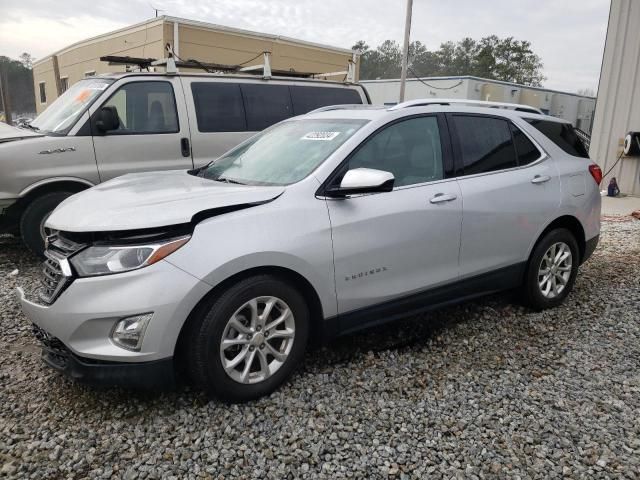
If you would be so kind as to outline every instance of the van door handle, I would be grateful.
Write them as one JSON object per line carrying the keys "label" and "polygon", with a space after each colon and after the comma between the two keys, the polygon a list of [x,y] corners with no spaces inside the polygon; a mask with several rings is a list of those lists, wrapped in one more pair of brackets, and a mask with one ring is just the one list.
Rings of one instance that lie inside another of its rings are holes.
{"label": "van door handle", "polygon": [[180,140],[182,156],[185,157],[189,157],[191,156],[190,143],[188,138],[185,137]]}
{"label": "van door handle", "polygon": [[453,194],[437,193],[430,199],[430,203],[435,204],[447,202],[455,200],[457,196]]}
{"label": "van door handle", "polygon": [[531,183],[535,184],[539,184],[544,183],[550,180],[551,178],[550,176],[546,175],[535,175],[531,181]]}

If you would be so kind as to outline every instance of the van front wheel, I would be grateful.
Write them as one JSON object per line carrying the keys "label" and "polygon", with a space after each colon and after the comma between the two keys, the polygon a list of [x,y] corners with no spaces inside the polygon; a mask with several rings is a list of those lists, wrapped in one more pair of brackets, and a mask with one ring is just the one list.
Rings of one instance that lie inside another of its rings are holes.
{"label": "van front wheel", "polygon": [[46,234],[44,225],[48,217],[59,204],[65,199],[73,194],[72,192],[60,191],[62,192],[51,192],[36,198],[29,204],[21,216],[20,225],[20,232],[24,243],[36,255],[43,256],[44,252],[44,241]]}

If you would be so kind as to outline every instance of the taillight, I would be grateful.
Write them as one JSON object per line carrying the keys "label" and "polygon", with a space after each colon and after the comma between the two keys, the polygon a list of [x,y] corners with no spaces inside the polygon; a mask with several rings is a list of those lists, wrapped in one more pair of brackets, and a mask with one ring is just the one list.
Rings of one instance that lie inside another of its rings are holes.
{"label": "taillight", "polygon": [[601,183],[603,176],[601,168],[596,164],[593,164],[589,165],[589,170],[593,178],[597,184],[598,186]]}

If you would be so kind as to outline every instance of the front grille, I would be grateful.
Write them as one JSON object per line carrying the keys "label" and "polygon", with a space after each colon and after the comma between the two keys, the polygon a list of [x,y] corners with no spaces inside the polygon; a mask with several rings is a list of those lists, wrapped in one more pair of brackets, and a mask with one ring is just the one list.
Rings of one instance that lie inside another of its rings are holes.
{"label": "front grille", "polygon": [[71,255],[82,249],[84,245],[70,241],[57,233],[47,238],[47,248],[45,252],[45,258],[42,271],[43,275],[41,281],[41,285],[37,293],[40,300],[48,305],[52,304],[56,299],[69,285],[74,280],[71,271],[67,258]]}

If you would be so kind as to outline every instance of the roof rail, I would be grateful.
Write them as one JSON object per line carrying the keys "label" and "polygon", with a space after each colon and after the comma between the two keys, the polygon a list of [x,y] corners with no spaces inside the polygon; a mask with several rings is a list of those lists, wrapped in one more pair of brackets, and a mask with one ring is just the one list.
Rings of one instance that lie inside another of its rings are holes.
{"label": "roof rail", "polygon": [[399,110],[404,108],[434,105],[440,105],[463,104],[473,106],[485,107],[503,109],[507,109],[524,112],[540,114],[544,113],[538,108],[527,105],[511,103],[485,101],[465,99],[454,99],[434,98],[432,99],[419,99],[402,102],[391,107],[387,110]]}
{"label": "roof rail", "polygon": [[311,111],[307,112],[307,114],[323,112],[327,111],[340,110],[344,110],[361,109],[359,110],[382,108],[382,107],[369,104],[340,104],[338,105],[331,105],[318,108]]}

